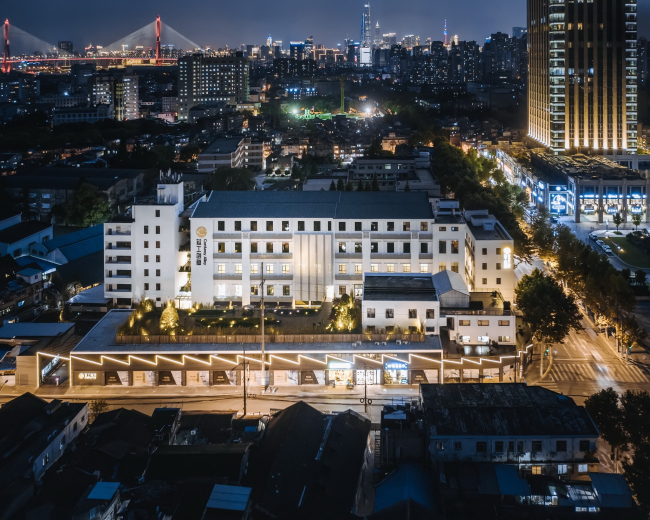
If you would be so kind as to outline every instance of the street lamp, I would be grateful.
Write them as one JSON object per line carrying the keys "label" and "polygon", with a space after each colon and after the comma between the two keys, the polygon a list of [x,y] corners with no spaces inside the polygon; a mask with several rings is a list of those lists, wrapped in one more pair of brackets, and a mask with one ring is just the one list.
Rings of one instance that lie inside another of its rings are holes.
{"label": "street lamp", "polygon": [[364,404],[364,410],[366,414],[368,411],[368,406],[372,404],[372,400],[367,398],[367,367],[366,363],[363,364],[364,372],[364,397],[360,399],[361,404]]}

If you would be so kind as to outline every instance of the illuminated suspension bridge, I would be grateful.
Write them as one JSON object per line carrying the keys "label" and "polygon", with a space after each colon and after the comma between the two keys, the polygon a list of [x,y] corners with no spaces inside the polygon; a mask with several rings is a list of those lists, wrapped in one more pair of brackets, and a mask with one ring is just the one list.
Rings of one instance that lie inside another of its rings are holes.
{"label": "illuminated suspension bridge", "polygon": [[85,49],[85,56],[62,56],[56,46],[38,38],[10,24],[6,19],[3,26],[3,41],[2,72],[10,72],[13,64],[25,64],[46,62],[88,61],[107,60],[132,61],[142,62],[144,59],[159,66],[164,62],[176,61],[178,57],[196,51],[200,46],[187,38],[169,26],[162,23],[159,15],[155,21],[105,47],[90,47]]}

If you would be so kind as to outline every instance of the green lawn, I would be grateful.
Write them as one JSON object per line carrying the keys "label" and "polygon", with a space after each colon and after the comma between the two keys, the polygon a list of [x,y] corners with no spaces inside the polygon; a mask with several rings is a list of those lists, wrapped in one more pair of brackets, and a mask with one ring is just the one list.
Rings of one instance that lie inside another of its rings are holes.
{"label": "green lawn", "polygon": [[[629,242],[625,237],[603,237],[603,241],[610,246],[613,252],[620,257],[621,260],[632,266],[643,268],[650,268],[650,257],[645,252]],[[624,252],[619,251],[616,245],[620,246]]]}

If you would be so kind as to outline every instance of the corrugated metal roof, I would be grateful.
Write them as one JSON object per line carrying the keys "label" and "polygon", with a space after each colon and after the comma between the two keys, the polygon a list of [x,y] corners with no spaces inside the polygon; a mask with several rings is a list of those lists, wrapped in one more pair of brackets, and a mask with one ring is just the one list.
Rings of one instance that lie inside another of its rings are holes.
{"label": "corrugated metal roof", "polygon": [[242,487],[216,484],[214,487],[207,503],[207,508],[235,511],[245,511],[252,489],[248,487]]}
{"label": "corrugated metal roof", "polygon": [[98,225],[87,228],[60,236],[47,241],[43,242],[43,246],[49,251],[50,251],[83,241],[89,238],[103,235],[103,224],[98,224]]}
{"label": "corrugated metal roof", "polygon": [[632,496],[632,492],[623,475],[607,473],[589,473],[594,491],[599,495],[623,495]]}
{"label": "corrugated metal roof", "polygon": [[74,327],[74,323],[9,323],[0,328],[0,339],[10,339],[16,337],[54,337],[65,333]]}
{"label": "corrugated metal roof", "polygon": [[103,250],[104,245],[103,242],[103,233],[72,244],[58,248],[61,252],[69,262],[71,262],[75,260]]}
{"label": "corrugated metal roof", "polygon": [[461,275],[449,270],[444,270],[433,275],[433,283],[438,295],[442,295],[453,290],[469,296],[470,293],[465,284]]}

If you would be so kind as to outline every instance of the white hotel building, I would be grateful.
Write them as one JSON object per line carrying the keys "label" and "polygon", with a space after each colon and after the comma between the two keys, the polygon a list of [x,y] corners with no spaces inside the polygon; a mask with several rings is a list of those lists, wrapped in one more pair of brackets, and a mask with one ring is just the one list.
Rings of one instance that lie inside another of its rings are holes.
{"label": "white hotel building", "polygon": [[[246,305],[259,303],[263,276],[266,305],[310,305],[346,293],[361,298],[364,273],[436,273],[447,270],[459,273],[470,291],[500,291],[506,301],[513,299],[513,241],[500,224],[485,212],[467,212],[467,220],[457,211],[435,215],[426,193],[362,192],[297,192],[289,191],[215,192],[183,214],[181,183],[159,185],[158,204],[135,205],[129,222],[112,222],[105,225],[105,245],[106,295],[119,305],[129,305],[147,296],[160,304],[173,299],[181,306],[197,303],[208,305]],[[191,292],[188,287],[188,252],[191,258]]]}

